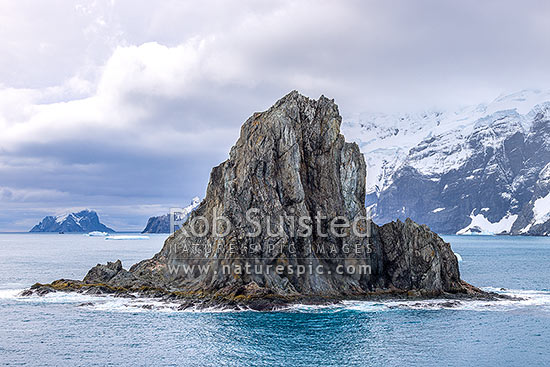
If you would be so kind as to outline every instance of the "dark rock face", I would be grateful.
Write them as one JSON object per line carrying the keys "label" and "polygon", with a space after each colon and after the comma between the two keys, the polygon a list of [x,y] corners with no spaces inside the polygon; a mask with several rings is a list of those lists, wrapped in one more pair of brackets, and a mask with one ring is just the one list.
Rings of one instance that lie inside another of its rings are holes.
{"label": "dark rock face", "polygon": [[99,221],[99,217],[95,211],[85,210],[76,213],[72,213],[65,216],[57,216],[59,217],[49,216],[45,217],[40,223],[32,228],[29,232],[77,232],[77,233],[81,232],[85,233],[93,231],[108,232],[115,232],[114,230],[106,226]]}
{"label": "dark rock face", "polygon": [[170,219],[169,214],[165,214],[165,215],[154,217],[149,218],[145,228],[141,233],[170,233]]}
{"label": "dark rock face", "polygon": [[[232,302],[259,302],[256,306],[262,309],[266,299],[292,300],[316,297],[349,298],[386,293],[398,294],[411,292],[415,295],[428,296],[463,293],[472,294],[479,291],[460,280],[457,260],[449,245],[426,227],[418,225],[410,220],[394,222],[378,227],[365,217],[365,161],[356,144],[346,143],[340,132],[341,118],[336,104],[323,96],[314,101],[292,91],[267,111],[253,114],[242,126],[240,138],[231,150],[229,159],[212,170],[206,197],[180,230],[167,239],[162,250],[151,259],[135,264],[127,273],[118,262],[94,267],[84,279],[84,283],[105,283],[112,287],[146,287],[209,297],[219,297]],[[234,271],[248,265],[262,267],[262,271]],[[295,270],[301,267],[323,271],[306,271],[301,275]],[[309,219],[310,227],[297,225],[304,218]],[[357,227],[347,226],[343,223],[355,223]],[[270,270],[278,266],[281,272]],[[207,225],[198,218],[206,218]],[[223,272],[224,266],[232,271]]]}
{"label": "dark rock face", "polygon": [[386,283],[400,289],[425,290],[436,292],[443,290],[449,291],[461,288],[461,282],[459,277],[457,260],[449,245],[427,227],[416,224],[408,218],[404,223],[399,221],[386,224],[378,229],[379,237],[382,244],[383,256],[385,263]]}
{"label": "dark rock face", "polygon": [[122,264],[120,260],[115,261],[117,262],[109,262],[105,265],[99,264],[91,269],[84,278],[83,281],[86,283],[107,283],[119,273],[122,269]]}
{"label": "dark rock face", "polygon": [[138,285],[142,286],[144,283],[135,277],[133,274],[122,268],[122,264],[120,260],[115,261],[117,262],[108,262],[106,265],[98,264],[90,270],[84,278],[82,283],[91,284],[102,284],[126,288],[130,288],[133,286]]}
{"label": "dark rock face", "polygon": [[[380,194],[376,204],[375,222],[384,223],[392,220],[410,218],[416,221],[427,224],[438,233],[454,234],[470,225],[472,216],[483,215],[490,223],[496,223],[505,218],[510,218],[510,227],[504,232],[514,234],[538,234],[545,233],[542,226],[529,225],[533,220],[532,209],[535,200],[543,196],[545,183],[540,174],[550,161],[550,105],[544,105],[528,116],[530,124],[529,130],[524,129],[522,122],[525,118],[512,111],[503,111],[490,116],[473,131],[465,140],[465,145],[454,150],[450,149],[448,156],[469,154],[467,158],[460,166],[436,175],[422,175],[410,164],[441,151],[441,144],[438,140],[444,137],[433,136],[427,139],[409,152],[409,160],[393,174],[393,183]],[[477,231],[474,227],[470,232]]]}

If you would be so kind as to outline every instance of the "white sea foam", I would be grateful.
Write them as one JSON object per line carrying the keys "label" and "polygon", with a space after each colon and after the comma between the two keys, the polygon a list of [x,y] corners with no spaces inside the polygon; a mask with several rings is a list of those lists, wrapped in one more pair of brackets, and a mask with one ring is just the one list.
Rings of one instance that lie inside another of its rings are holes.
{"label": "white sea foam", "polygon": [[181,303],[163,301],[158,299],[144,298],[131,299],[125,298],[106,297],[99,301],[93,302],[89,304],[81,304],[81,307],[94,311],[113,312],[131,313],[142,312],[150,312],[173,313],[177,312],[190,313],[210,313],[233,312],[239,312],[239,310],[212,307],[206,308],[191,307],[179,310]]}
{"label": "white sea foam", "polygon": [[454,252],[454,253],[456,257],[458,262],[462,262],[463,260],[462,256],[458,253]]}
{"label": "white sea foam", "polygon": [[22,296],[23,289],[0,289],[0,300],[9,300],[21,302],[52,304],[73,304],[84,309],[107,312],[127,312],[131,313],[142,312],[195,312],[208,313],[231,312],[236,312],[239,310],[216,308],[201,308],[191,307],[179,311],[180,303],[161,300],[157,298],[150,298],[138,297],[134,298],[122,297],[115,297],[111,295],[92,295],[70,292],[54,292],[48,293],[42,296],[33,295],[29,296]]}
{"label": "white sea foam", "polygon": [[[344,301],[338,304],[320,305],[311,305],[299,304],[290,306],[280,310],[281,312],[322,313],[334,313],[347,311],[370,312],[386,312],[400,310],[435,310],[480,311],[511,311],[521,309],[535,308],[539,311],[550,312],[550,291],[522,290],[514,290],[488,287],[483,290],[518,298],[519,299],[491,300],[453,300],[447,299],[413,300],[356,301]],[[152,298],[132,298],[116,297],[109,295],[89,295],[78,293],[52,292],[42,296],[21,296],[23,289],[0,289],[0,300],[11,300],[21,302],[52,304],[69,304],[89,310],[103,312],[178,312],[201,313],[239,312],[247,310],[239,310],[219,308],[200,308],[192,307],[179,311],[180,304],[176,302],[170,302]]]}
{"label": "white sea foam", "polygon": [[487,287],[483,290],[517,298],[519,299],[487,300],[462,300],[442,299],[420,300],[395,300],[373,301],[344,301],[340,304],[328,306],[294,305],[288,311],[306,312],[319,311],[330,311],[339,312],[347,310],[363,312],[385,312],[395,310],[449,310],[472,311],[510,311],[524,308],[535,307],[539,310],[550,312],[550,292],[546,291],[524,290],[504,290],[500,288]]}
{"label": "white sea foam", "polygon": [[18,296],[23,290],[21,289],[0,289],[0,299],[16,299]]}
{"label": "white sea foam", "polygon": [[14,300],[22,302],[49,303],[56,303],[60,304],[67,303],[77,303],[90,302],[104,300],[105,297],[78,293],[64,292],[53,292],[40,296],[33,295],[31,296],[22,296],[22,292],[26,289],[5,289],[0,291],[0,299],[10,300]]}

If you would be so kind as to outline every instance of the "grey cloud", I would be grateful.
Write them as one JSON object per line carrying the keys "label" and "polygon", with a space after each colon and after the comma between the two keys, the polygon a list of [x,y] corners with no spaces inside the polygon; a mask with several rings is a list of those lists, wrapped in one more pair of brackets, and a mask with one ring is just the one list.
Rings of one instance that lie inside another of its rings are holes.
{"label": "grey cloud", "polygon": [[[63,207],[94,207],[122,228],[135,228],[149,216],[136,208],[157,208],[184,204],[194,196],[203,194],[211,167],[223,161],[239,132],[239,125],[254,112],[263,110],[294,88],[316,99],[321,93],[336,99],[343,114],[377,110],[388,112],[463,105],[493,100],[501,92],[533,87],[546,89],[550,82],[548,63],[550,56],[550,5],[543,1],[400,1],[241,1],[238,6],[224,1],[139,3],[133,1],[63,2],[45,5],[29,1],[2,3],[0,40],[4,46],[0,66],[0,170],[0,187],[46,193],[43,198],[30,195],[23,204],[7,194],[1,196],[0,230],[23,229],[33,219]],[[63,197],[46,198],[48,192],[63,192]]]}

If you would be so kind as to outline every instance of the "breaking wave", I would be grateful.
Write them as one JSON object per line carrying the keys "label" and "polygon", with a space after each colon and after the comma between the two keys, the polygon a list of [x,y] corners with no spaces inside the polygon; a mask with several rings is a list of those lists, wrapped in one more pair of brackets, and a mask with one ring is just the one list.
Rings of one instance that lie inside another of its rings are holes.
{"label": "breaking wave", "polygon": [[[344,301],[340,304],[325,306],[325,310],[329,310],[339,312],[346,310],[365,312],[385,312],[395,310],[450,310],[473,311],[509,311],[527,308],[536,307],[538,311],[546,311],[550,312],[550,291],[522,290],[514,290],[501,288],[485,287],[483,290],[496,293],[507,296],[513,297],[516,299],[488,300],[464,300],[442,299],[418,300],[396,300],[374,301]],[[319,306],[301,305],[295,305],[288,309],[300,312],[318,311],[322,310]]]}
{"label": "breaking wave", "polygon": [[41,296],[22,296],[23,289],[10,289],[8,290],[0,290],[0,301],[7,300],[39,304],[74,304],[75,307],[81,307],[85,309],[91,310],[111,312],[128,312],[132,313],[153,311],[160,312],[228,312],[228,310],[217,308],[203,308],[199,309],[195,308],[180,309],[181,303],[167,301],[155,298],[135,297],[137,298],[119,297],[111,295],[89,295],[80,293],[60,292],[54,292]]}
{"label": "breaking wave", "polygon": [[[480,311],[510,311],[520,309],[536,308],[537,310],[550,312],[550,291],[520,290],[487,287],[482,290],[493,292],[513,297],[517,299],[491,300],[457,300],[447,299],[413,300],[356,301],[344,301],[338,304],[322,305],[311,305],[299,304],[290,306],[278,312],[325,313],[350,311],[359,312],[387,312],[403,310],[435,310]],[[138,297],[134,298],[117,297],[110,295],[90,295],[75,293],[54,292],[41,296],[21,296],[22,289],[5,289],[0,291],[0,301],[7,301],[26,302],[40,304],[73,304],[84,309],[102,312],[195,312],[208,313],[231,312],[241,312],[247,310],[240,310],[216,308],[191,308],[181,309],[181,304],[174,302],[151,298]]]}

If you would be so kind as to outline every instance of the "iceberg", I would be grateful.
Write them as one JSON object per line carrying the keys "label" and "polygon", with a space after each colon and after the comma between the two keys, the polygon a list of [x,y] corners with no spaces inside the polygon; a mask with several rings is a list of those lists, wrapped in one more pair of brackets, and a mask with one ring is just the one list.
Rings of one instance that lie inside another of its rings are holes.
{"label": "iceberg", "polygon": [[108,233],[106,232],[97,231],[93,231],[86,234],[85,235],[85,236],[94,237],[103,237],[108,236]]}
{"label": "iceberg", "polygon": [[109,236],[105,237],[105,240],[148,240],[149,238],[149,236],[136,235],[118,235],[114,236]]}

